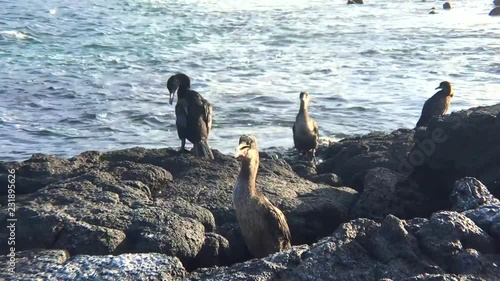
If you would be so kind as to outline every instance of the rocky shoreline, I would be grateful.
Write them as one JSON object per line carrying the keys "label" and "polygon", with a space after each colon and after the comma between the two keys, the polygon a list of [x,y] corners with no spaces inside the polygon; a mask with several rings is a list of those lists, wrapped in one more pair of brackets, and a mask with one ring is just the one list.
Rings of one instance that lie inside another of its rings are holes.
{"label": "rocky shoreline", "polygon": [[[500,201],[500,137],[500,103],[494,106],[473,108],[433,119],[427,128],[414,130],[402,129],[389,133],[374,133],[323,145],[316,154],[323,162],[316,167],[296,159],[293,151],[280,159],[268,153],[262,152],[257,184],[269,199],[285,213],[290,227],[293,249],[261,259],[251,259],[237,227],[231,196],[239,165],[233,157],[214,151],[215,161],[210,161],[179,154],[175,149],[152,149],[136,148],[107,152],[88,151],[69,159],[39,154],[24,162],[0,162],[0,182],[7,183],[9,171],[16,170],[16,275],[8,273],[9,249],[7,242],[10,229],[0,228],[0,277],[9,280],[307,280],[500,280]],[[7,189],[0,189],[0,219],[5,226],[8,222]]]}

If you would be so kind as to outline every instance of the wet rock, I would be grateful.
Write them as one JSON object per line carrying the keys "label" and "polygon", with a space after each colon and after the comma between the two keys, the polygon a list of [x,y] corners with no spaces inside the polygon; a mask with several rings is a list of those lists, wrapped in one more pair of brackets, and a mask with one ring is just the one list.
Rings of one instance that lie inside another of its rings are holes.
{"label": "wet rock", "polygon": [[455,182],[450,198],[452,205],[452,209],[458,211],[464,211],[477,208],[482,205],[487,204],[495,204],[500,205],[500,201],[496,198],[488,191],[487,187],[483,185],[480,181],[472,177],[466,177]]}
{"label": "wet rock", "polygon": [[353,187],[359,191],[363,189],[363,181],[367,171],[372,168],[383,167],[401,173],[406,176],[405,164],[404,161],[414,144],[413,139],[414,130],[400,129],[389,134],[377,132],[363,136],[345,139],[331,145],[318,156],[326,160],[317,167],[318,174],[333,173],[339,176],[347,186]]}
{"label": "wet rock", "polygon": [[425,199],[419,191],[418,186],[414,183],[407,181],[405,177],[391,170],[384,168],[375,168],[368,171],[365,177],[363,191],[351,212],[351,217],[356,218],[362,217],[374,219],[381,219],[390,214],[396,215],[401,218],[409,218],[428,213],[425,206]]}
{"label": "wet rock", "polygon": [[450,2],[445,2],[443,5],[443,9],[448,10],[449,10],[453,7],[452,6]]}
{"label": "wet rock", "polygon": [[416,181],[426,196],[430,199],[428,203],[433,210],[452,208],[448,198],[456,181],[465,177],[474,177],[483,183],[496,198],[500,195],[500,148],[498,144],[500,140],[500,124],[496,117],[500,111],[500,104],[491,106],[474,108],[456,112],[437,118],[433,118],[426,129],[415,131],[415,145],[407,159],[413,171],[411,178]]}
{"label": "wet rock", "polygon": [[500,6],[500,0],[494,0],[493,3],[495,6]]}
{"label": "wet rock", "polygon": [[362,0],[348,0],[347,3],[348,4],[364,4],[364,1]]}
{"label": "wet rock", "polygon": [[494,8],[489,12],[489,16],[499,16],[500,14],[500,7],[496,7]]}

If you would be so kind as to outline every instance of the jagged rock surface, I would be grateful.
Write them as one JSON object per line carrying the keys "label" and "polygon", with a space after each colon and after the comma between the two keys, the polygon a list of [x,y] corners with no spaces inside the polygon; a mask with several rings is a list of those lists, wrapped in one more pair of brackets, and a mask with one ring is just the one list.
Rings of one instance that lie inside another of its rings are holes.
{"label": "jagged rock surface", "polygon": [[[0,173],[6,176],[9,169],[16,169],[16,178],[29,180],[17,182],[17,188],[29,193],[17,195],[17,250],[46,249],[65,249],[72,255],[97,255],[152,252],[178,257],[188,270],[202,266],[225,265],[250,258],[238,228],[232,202],[232,190],[240,166],[234,158],[215,152],[215,161],[206,161],[187,155],[181,155],[172,149],[154,149],[134,148],[103,153],[87,152],[70,159],[63,159],[48,155],[34,155],[29,161],[0,164]],[[338,225],[348,220],[349,210],[357,198],[357,191],[346,187],[335,187],[313,183],[297,176],[286,162],[273,159],[262,159],[257,184],[273,203],[282,209],[286,216],[291,230],[293,244],[312,243],[332,232]],[[0,214],[0,221],[5,221],[9,217],[4,198]],[[0,231],[0,241],[7,238],[8,230],[3,227]],[[8,253],[3,243],[0,253]]]}

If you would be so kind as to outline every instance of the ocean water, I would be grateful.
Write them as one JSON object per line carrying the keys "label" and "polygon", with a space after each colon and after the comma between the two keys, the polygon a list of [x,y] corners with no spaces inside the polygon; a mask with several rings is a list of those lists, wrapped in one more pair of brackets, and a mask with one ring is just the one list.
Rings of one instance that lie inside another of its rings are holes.
{"label": "ocean water", "polygon": [[[344,0],[326,1],[286,0],[51,0],[0,0],[0,160],[21,160],[29,158],[32,153],[48,153],[69,157],[87,150],[110,150],[138,146],[156,148],[180,145],[175,128],[174,106],[169,105],[166,81],[171,74],[181,71],[192,77],[193,87],[212,103],[214,108],[214,127],[208,139],[212,147],[227,153],[233,152],[240,134],[249,133],[256,135],[261,149],[293,146],[291,127],[298,109],[300,91],[308,91],[311,97],[310,112],[319,124],[321,136],[339,139],[350,135],[414,127],[426,99],[435,93],[440,81],[449,79],[456,92],[449,111],[500,102],[500,17],[487,16],[493,5],[491,0],[453,1],[454,9],[447,11],[441,9],[443,1],[366,0],[366,5],[346,5]],[[434,16],[427,13],[434,7],[440,12]]]}

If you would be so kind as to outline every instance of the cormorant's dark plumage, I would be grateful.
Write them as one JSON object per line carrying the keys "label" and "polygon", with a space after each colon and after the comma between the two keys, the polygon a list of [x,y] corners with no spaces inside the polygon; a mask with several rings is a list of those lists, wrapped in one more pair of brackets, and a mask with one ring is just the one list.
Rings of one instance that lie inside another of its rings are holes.
{"label": "cormorant's dark plumage", "polygon": [[315,160],[315,151],[318,145],[319,132],[318,125],[309,115],[308,111],[309,97],[308,92],[300,92],[300,99],[301,101],[299,111],[296,117],[295,123],[293,125],[293,136],[295,148],[301,153],[306,153],[308,160]]}
{"label": "cormorant's dark plumage", "polygon": [[189,140],[193,145],[192,153],[196,156],[213,159],[213,155],[207,141],[212,124],[212,105],[198,93],[190,88],[190,78],[181,72],[170,77],[167,84],[170,95],[169,101],[172,105],[175,94],[179,97],[175,107],[176,119],[176,124],[178,135],[181,140],[181,150],[185,150],[185,139]]}
{"label": "cormorant's dark plumage", "polygon": [[447,111],[449,107],[451,100],[453,96],[453,92],[451,84],[447,81],[442,81],[437,89],[441,89],[425,102],[421,114],[421,116],[417,123],[416,127],[423,126],[427,126],[432,117],[444,115]]}

